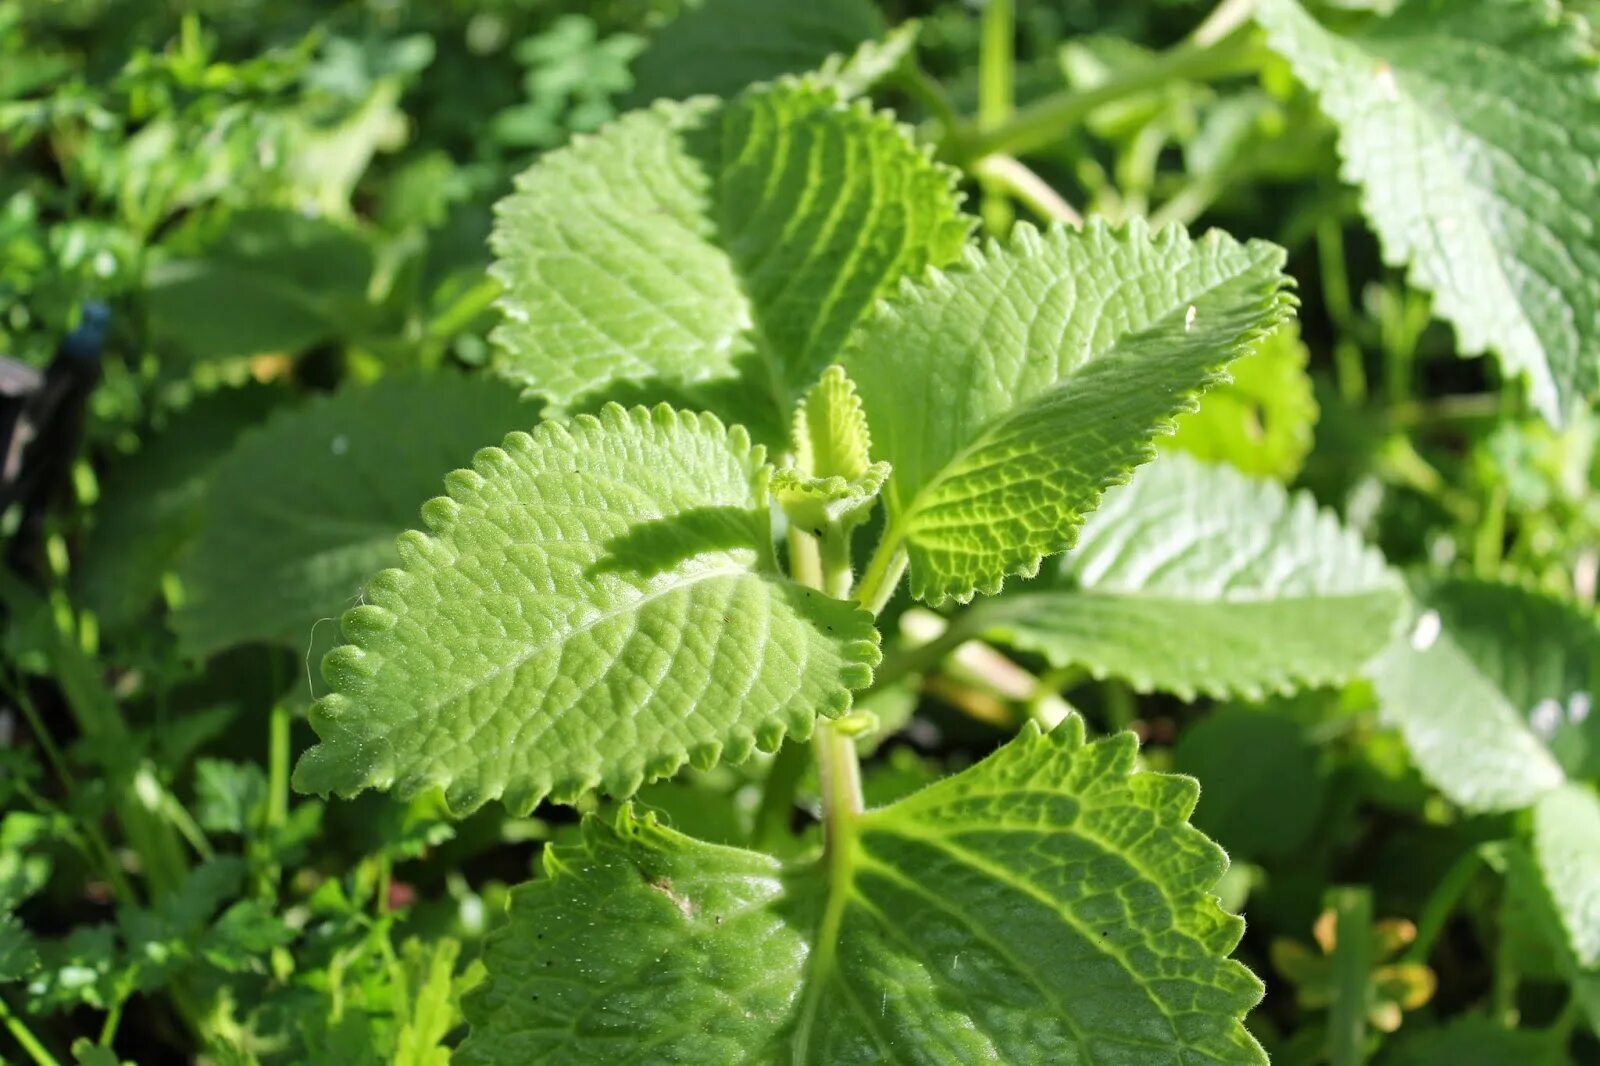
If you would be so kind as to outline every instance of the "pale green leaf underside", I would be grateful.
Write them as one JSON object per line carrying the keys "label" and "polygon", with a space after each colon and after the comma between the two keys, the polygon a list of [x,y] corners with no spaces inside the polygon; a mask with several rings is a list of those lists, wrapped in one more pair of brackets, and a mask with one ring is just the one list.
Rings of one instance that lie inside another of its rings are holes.
{"label": "pale green leaf underside", "polygon": [[819,67],[832,56],[849,53],[885,34],[884,20],[870,0],[814,0],[805,4],[786,0],[703,0],[688,5],[685,11],[659,31],[632,67],[636,84],[628,99],[637,106],[659,98],[680,99],[700,93],[728,97],[753,84]]}
{"label": "pale green leaf underside", "polygon": [[1291,494],[1276,482],[1248,477],[1233,469],[1172,452],[1141,469],[1127,485],[1112,489],[1082,529],[1077,546],[1064,561],[1058,587],[1019,593],[978,608],[994,620],[992,634],[1008,644],[1047,656],[1056,666],[1083,665],[1098,677],[1119,676],[1141,691],[1160,689],[1191,699],[1197,695],[1258,697],[1303,687],[1345,682],[1384,646],[1401,618],[1404,592],[1380,555],[1303,493]]}
{"label": "pale green leaf underside", "polygon": [[1191,780],[1132,771],[1137,748],[1130,734],[1085,745],[1081,723],[1071,719],[1048,737],[1032,727],[983,764],[861,818],[846,866],[831,886],[818,866],[787,867],[762,854],[703,844],[625,812],[614,827],[591,819],[582,845],[547,852],[547,877],[515,891],[509,924],[488,942],[488,981],[465,1005],[474,1030],[460,1056],[466,1064],[659,1062],[739,1064],[1020,1063],[1258,1063],[1266,1060],[1239,1020],[1261,996],[1259,982],[1228,956],[1243,929],[1209,894],[1227,864],[1222,852],[1186,823],[1197,793]]}
{"label": "pale green leaf underside", "polygon": [[1600,966],[1600,800],[1586,786],[1568,785],[1543,796],[1534,808],[1534,853],[1577,964],[1585,968]]}
{"label": "pale green leaf underside", "polygon": [[1258,241],[1242,245],[1215,231],[1196,241],[1176,226],[1153,236],[1137,222],[1120,231],[1093,223],[1085,231],[1019,229],[1009,245],[969,251],[964,264],[904,289],[859,329],[843,362],[862,396],[873,438],[874,455],[894,468],[885,491],[888,544],[902,543],[909,553],[912,595],[931,602],[995,592],[1007,576],[1034,573],[1042,556],[1069,549],[1079,526],[1105,490],[1153,456],[1153,440],[1263,334],[1279,326],[1289,312],[1280,249]]}
{"label": "pale green leaf underside", "polygon": [[1600,627],[1576,608],[1519,587],[1462,579],[1441,582],[1420,592],[1416,621],[1368,666],[1384,720],[1400,729],[1421,772],[1452,801],[1473,812],[1523,809],[1572,777],[1588,777],[1600,772],[1600,719],[1590,713],[1600,659]]}
{"label": "pale green leaf underside", "polygon": [[876,633],[866,612],[786,581],[772,564],[766,466],[741,429],[728,430],[710,417],[608,405],[601,413],[512,435],[445,480],[448,493],[422,509],[431,534],[407,533],[398,542],[403,565],[370,581],[364,605],[346,614],[343,627],[351,643],[329,653],[323,670],[335,692],[313,708],[311,719],[323,742],[300,761],[295,784],[306,791],[348,794],[367,787],[391,788],[403,797],[440,786],[452,808],[463,813],[499,796],[514,810],[527,811],[548,795],[565,802],[596,786],[620,797],[692,760],[700,766],[776,748],[786,733],[808,736],[816,716],[844,713],[852,689],[867,686],[878,655]]}
{"label": "pale green leaf underside", "polygon": [[1324,29],[1293,0],[1263,0],[1257,11],[1274,48],[1285,56],[1340,128],[1345,176],[1363,189],[1365,209],[1392,264],[1409,264],[1412,282],[1434,294],[1437,311],[1455,325],[1465,353],[1498,352],[1509,371],[1527,377],[1533,402],[1554,421],[1600,387],[1600,87],[1593,48],[1553,0],[1407,0],[1391,17],[1373,20],[1357,35],[1341,36]]}
{"label": "pale green leaf underside", "polygon": [[795,399],[821,374],[863,312],[901,278],[956,257],[970,225],[959,213],[952,171],[936,164],[887,117],[841,101],[833,87],[789,79],[724,102],[701,98],[635,113],[562,151],[550,153],[517,180],[517,191],[498,205],[495,272],[505,286],[498,367],[511,378],[560,403],[577,406],[602,398],[670,399],[745,424],[762,440],[778,442]]}
{"label": "pale green leaf underside", "polygon": [[440,477],[469,459],[478,446],[537,420],[537,407],[520,401],[515,390],[489,379],[442,375],[394,379],[317,398],[250,431],[209,472],[196,539],[179,566],[184,598],[170,619],[184,649],[197,656],[250,640],[283,641],[302,650],[319,619],[333,620],[355,603],[368,576],[399,561],[393,539],[415,521],[419,505],[437,492]]}

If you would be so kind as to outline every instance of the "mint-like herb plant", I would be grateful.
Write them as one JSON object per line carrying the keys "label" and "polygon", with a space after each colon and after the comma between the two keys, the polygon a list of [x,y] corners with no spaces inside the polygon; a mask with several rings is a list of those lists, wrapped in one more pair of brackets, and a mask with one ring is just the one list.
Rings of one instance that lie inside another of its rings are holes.
{"label": "mint-like herb plant", "polygon": [[[930,607],[956,607],[1020,582],[1032,591],[957,615],[1027,646],[1042,626],[1052,655],[1093,666],[1177,691],[1266,692],[1346,678],[1380,647],[1399,616],[1400,590],[1381,562],[1307,502],[1177,455],[1152,465],[1154,442],[1242,357],[1290,321],[1293,303],[1276,246],[1144,225],[1018,228],[1009,239],[974,243],[950,171],[894,122],[820,78],[784,78],[729,99],[657,104],[538,162],[501,205],[494,240],[503,285],[500,368],[553,404],[549,419],[480,452],[422,512],[426,529],[399,538],[399,566],[372,576],[322,669],[332,690],[311,711],[320,740],[295,771],[301,790],[347,795],[377,787],[404,799],[437,788],[458,815],[498,799],[518,813],[596,793],[618,802],[584,818],[581,840],[552,848],[487,948],[487,981],[468,998],[465,1062],[1254,1062],[1263,1056],[1241,1019],[1261,995],[1257,978],[1228,957],[1243,928],[1213,897],[1226,857],[1187,821],[1197,797],[1190,779],[1140,771],[1131,734],[1088,739],[1081,718],[1032,725],[985,761],[886,807],[864,808],[856,745],[874,719],[854,703],[873,690],[882,616],[901,590]],[[819,782],[821,838],[815,850],[738,848],[697,841],[626,801],[648,781],[765,752],[791,762],[808,742]],[[1083,624],[1044,627],[1041,611]],[[1292,656],[1274,651],[1288,626]]]}

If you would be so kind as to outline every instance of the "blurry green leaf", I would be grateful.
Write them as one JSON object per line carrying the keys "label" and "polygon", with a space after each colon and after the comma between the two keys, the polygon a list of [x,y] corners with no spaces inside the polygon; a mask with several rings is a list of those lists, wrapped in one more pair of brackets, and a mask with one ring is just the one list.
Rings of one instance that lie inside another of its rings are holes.
{"label": "blurry green leaf", "polygon": [[1533,851],[1568,940],[1569,947],[1581,968],[1600,969],[1600,801],[1587,786],[1567,785],[1542,796],[1534,808]]}
{"label": "blurry green leaf", "polygon": [[333,621],[360,598],[363,583],[376,572],[399,561],[394,538],[415,522],[420,506],[436,492],[442,475],[469,459],[475,450],[537,420],[537,408],[521,401],[513,390],[488,379],[445,375],[390,378],[369,387],[348,386],[335,395],[317,397],[241,436],[234,449],[213,468],[200,530],[180,569],[185,599],[170,621],[189,654],[203,655],[250,640],[286,642],[302,653],[318,619]]}
{"label": "blurry green leaf", "polygon": [[690,0],[686,11],[657,33],[634,65],[635,88],[628,98],[632,106],[661,98],[681,99],[700,94],[731,96],[750,85],[819,68],[830,56],[848,54],[885,34],[885,23],[870,0],[811,0],[802,4],[785,0]]}
{"label": "blurry green leaf", "polygon": [[1600,772],[1600,716],[1590,714],[1600,672],[1600,625],[1592,615],[1560,601],[1517,586],[1462,578],[1424,583],[1417,591],[1417,616],[1409,631],[1395,640],[1368,668],[1385,722],[1399,727],[1419,768],[1433,785],[1468,811],[1514,810],[1529,806],[1573,776],[1588,777]]}
{"label": "blurry green leaf", "polygon": [[1295,478],[1312,446],[1318,407],[1306,368],[1309,355],[1295,323],[1289,323],[1261,342],[1255,351],[1235,361],[1228,369],[1233,381],[1213,388],[1201,399],[1199,410],[1179,417],[1173,437],[1157,440],[1160,447],[1181,450],[1206,460],[1227,463],[1249,474],[1272,477],[1288,482]]}
{"label": "blurry green leaf", "polygon": [[117,460],[101,478],[101,495],[94,511],[94,523],[75,570],[85,605],[96,611],[103,627],[114,629],[133,623],[157,596],[164,577],[176,570],[178,555],[198,527],[200,502],[207,474],[245,430],[263,419],[287,394],[281,389],[263,385],[207,393],[174,417],[164,429],[149,436],[137,453]]}
{"label": "blurry green leaf", "polygon": [[1184,731],[1173,751],[1174,770],[1193,775],[1200,782],[1201,798],[1191,822],[1225,847],[1235,861],[1290,855],[1305,843],[1315,827],[1322,803],[1325,783],[1314,750],[1300,725],[1266,711],[1243,707],[1224,707],[1212,712]]}
{"label": "blurry green leaf", "polygon": [[365,237],[342,224],[289,211],[256,210],[239,213],[209,239],[200,254],[156,260],[147,272],[144,296],[152,332],[196,360],[280,352],[295,353],[332,338],[357,334],[369,313],[366,295],[373,268],[373,254]]}
{"label": "blurry green leaf", "polygon": [[1567,1066],[1570,1062],[1560,1041],[1547,1032],[1511,1030],[1490,1019],[1476,1016],[1465,1016],[1433,1029],[1413,1033],[1409,1026],[1401,1035],[1392,1055],[1386,1055],[1384,1062],[1394,1066]]}
{"label": "blurry green leaf", "polygon": [[266,801],[267,781],[262,769],[254,763],[238,763],[214,759],[199,759],[195,766],[196,816],[201,827],[210,832],[224,832],[242,835],[253,827]]}
{"label": "blurry green leaf", "polygon": [[1226,958],[1242,934],[1242,922],[1219,911],[1211,891],[1227,862],[1221,851],[1185,823],[1196,793],[1189,780],[1132,771],[1137,747],[1130,733],[1086,745],[1081,721],[1073,718],[1046,737],[1033,726],[983,763],[887,807],[858,816],[832,865],[786,867],[771,856],[697,842],[624,810],[614,824],[590,817],[581,844],[546,852],[546,876],[514,891],[509,921],[487,944],[487,982],[466,1000],[472,1031],[457,1060],[465,1066],[523,1063],[723,1062],[1266,1062],[1240,1020],[1262,991],[1245,967]]}

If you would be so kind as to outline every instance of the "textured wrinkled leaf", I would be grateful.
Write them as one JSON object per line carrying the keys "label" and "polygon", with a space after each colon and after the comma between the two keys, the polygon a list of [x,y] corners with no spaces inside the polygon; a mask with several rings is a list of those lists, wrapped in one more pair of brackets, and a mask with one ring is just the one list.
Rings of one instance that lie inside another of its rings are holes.
{"label": "textured wrinkled leaf", "polygon": [[1199,410],[1179,417],[1174,435],[1157,442],[1166,448],[1184,451],[1205,460],[1226,462],[1248,473],[1291,481],[1299,472],[1313,444],[1313,428],[1320,412],[1307,366],[1309,354],[1296,325],[1289,324],[1273,333],[1255,351],[1235,361],[1228,369],[1232,380],[1209,391],[1201,401]]}
{"label": "textured wrinkled leaf", "polygon": [[635,86],[628,99],[636,106],[659,98],[680,99],[698,94],[730,96],[753,84],[817,68],[833,55],[849,53],[885,34],[883,18],[869,0],[818,0],[800,4],[787,0],[697,0],[653,37],[647,49],[633,65]]}
{"label": "textured wrinkled leaf", "polygon": [[1421,772],[1451,800],[1472,812],[1523,809],[1573,777],[1591,777],[1600,772],[1600,719],[1591,713],[1600,661],[1600,628],[1594,618],[1567,604],[1517,586],[1455,578],[1419,588],[1417,619],[1368,667],[1385,720],[1400,729]]}
{"label": "textured wrinkled leaf", "polygon": [[833,88],[807,81],[786,81],[722,103],[706,98],[639,111],[565,150],[549,154],[517,180],[516,192],[501,202],[492,242],[504,291],[497,366],[509,377],[560,404],[582,406],[603,398],[665,399],[747,425],[762,441],[781,442],[792,404],[830,362],[862,313],[900,279],[956,257],[970,225],[958,212],[952,171],[936,164],[887,117],[841,101]]}
{"label": "textured wrinkled leaf", "polygon": [[101,495],[94,512],[94,526],[74,569],[84,603],[96,611],[103,626],[110,628],[131,624],[157,598],[163,579],[175,571],[180,552],[197,530],[207,475],[246,429],[260,422],[287,395],[285,390],[265,385],[221,390],[199,398],[132,455],[119,459],[101,477]]}
{"label": "textured wrinkled leaf", "polygon": [[625,810],[614,826],[591,818],[581,844],[547,852],[547,876],[515,891],[509,923],[488,942],[486,984],[465,1003],[472,1031],[459,1060],[475,1066],[552,1061],[576,1064],[627,1061],[745,1063],[1265,1062],[1240,1019],[1261,996],[1260,984],[1228,955],[1242,934],[1242,922],[1222,912],[1210,892],[1227,864],[1222,852],[1186,823],[1197,793],[1188,779],[1133,772],[1137,745],[1129,734],[1086,745],[1081,722],[1073,718],[1047,736],[1033,727],[982,764],[859,819],[839,868],[786,867],[766,855],[700,843]]}
{"label": "textured wrinkled leaf", "polygon": [[1600,189],[1600,86],[1593,47],[1553,0],[1409,0],[1350,35],[1334,34],[1317,23],[1295,0],[1263,0],[1257,10],[1273,47],[1285,56],[1340,128],[1345,176],[1363,190],[1365,210],[1392,265],[1409,265],[1412,282],[1434,294],[1436,310],[1455,325],[1463,352],[1496,351],[1509,371],[1526,377],[1533,402],[1553,421],[1600,387]]}
{"label": "textured wrinkled leaf", "polygon": [[1586,786],[1568,785],[1544,795],[1534,807],[1534,854],[1579,967],[1590,969],[1600,967],[1600,800]]}
{"label": "textured wrinkled leaf", "polygon": [[1044,655],[1057,665],[1083,664],[1099,677],[1120,676],[1142,691],[1161,689],[1191,699],[1198,695],[1253,697],[1349,680],[1380,650],[1401,620],[1404,591],[1379,554],[1305,493],[1291,494],[1276,482],[1248,477],[1229,467],[1201,462],[1183,453],[1171,453],[1140,470],[1129,483],[1108,492],[1048,589],[1020,592],[981,607],[997,640]]}
{"label": "textured wrinkled leaf", "polygon": [[859,389],[873,437],[874,455],[894,468],[884,492],[888,517],[884,543],[908,548],[912,595],[931,602],[995,592],[1007,576],[1034,574],[1042,557],[1067,549],[1104,491],[1154,455],[1152,440],[1219,378],[1223,367],[1284,321],[1289,309],[1280,248],[1259,241],[1241,245],[1215,230],[1197,241],[1175,226],[1153,236],[1138,223],[1119,231],[1094,223],[1081,233],[1060,227],[1045,234],[1022,226],[1008,244],[970,250],[962,264],[903,290],[859,328],[842,362]]}
{"label": "textured wrinkled leaf", "polygon": [[171,618],[184,650],[197,656],[251,640],[284,641],[302,649],[319,619],[333,619],[358,600],[363,582],[375,572],[398,561],[393,538],[414,523],[419,506],[437,491],[440,477],[467,460],[479,446],[536,421],[537,407],[520,401],[514,389],[483,378],[441,375],[387,379],[369,388],[349,388],[282,413],[242,436],[231,452],[213,467],[203,502],[200,529],[180,568],[185,598]]}
{"label": "textured wrinkled leaf", "polygon": [[548,795],[565,802],[598,785],[621,797],[691,761],[704,768],[724,756],[737,762],[757,746],[774,751],[787,733],[808,736],[816,716],[844,713],[852,689],[867,686],[878,655],[876,631],[865,611],[787,581],[773,562],[767,482],[770,469],[742,429],[727,430],[712,417],[608,405],[600,414],[513,434],[445,481],[448,493],[422,509],[432,534],[408,533],[398,541],[402,568],[381,573],[368,584],[365,603],[344,615],[347,644],[329,653],[323,671],[334,691],[310,713],[322,743],[303,756],[294,779],[302,790],[348,794],[367,787],[391,788],[403,798],[439,786],[459,813],[501,796],[511,808],[525,812]]}

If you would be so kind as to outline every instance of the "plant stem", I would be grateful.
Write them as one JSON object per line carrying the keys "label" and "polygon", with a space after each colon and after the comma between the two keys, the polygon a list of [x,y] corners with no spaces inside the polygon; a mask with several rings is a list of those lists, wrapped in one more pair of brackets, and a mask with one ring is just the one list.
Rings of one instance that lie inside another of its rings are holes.
{"label": "plant stem", "polygon": [[4,997],[0,997],[0,1020],[16,1041],[30,1056],[38,1066],[59,1066],[58,1062],[24,1023],[12,1013],[10,1006]]}
{"label": "plant stem", "polygon": [[1332,959],[1334,994],[1329,1020],[1329,1053],[1332,1066],[1362,1066],[1366,1056],[1366,1008],[1371,967],[1370,948],[1370,932],[1372,924],[1372,901],[1370,889],[1363,887],[1348,887],[1333,890],[1330,901],[1337,916],[1336,941]]}
{"label": "plant stem", "polygon": [[972,172],[991,189],[1011,195],[1044,220],[1064,222],[1080,229],[1084,223],[1081,214],[1041,177],[1013,156],[997,154],[985,157],[973,164]]}
{"label": "plant stem", "polygon": [[1441,879],[1424,904],[1417,922],[1417,934],[1403,958],[1407,963],[1426,963],[1438,938],[1464,892],[1474,878],[1483,859],[1482,853],[1476,847],[1461,855]]}
{"label": "plant stem", "polygon": [[970,133],[953,145],[958,158],[970,166],[976,160],[995,154],[1021,155],[1050,145],[1100,107],[1176,80],[1212,81],[1251,69],[1258,61],[1258,48],[1246,33],[1231,34],[1211,44],[1201,44],[1192,38],[1142,64],[1123,71],[1092,87],[1059,91],[1017,111],[1004,124]]}
{"label": "plant stem", "polygon": [[770,850],[789,834],[795,794],[806,767],[806,745],[802,742],[789,741],[780,748],[769,767],[752,828],[751,843],[757,849]]}
{"label": "plant stem", "polygon": [[859,762],[853,738],[842,733],[829,722],[821,722],[817,730],[816,741],[823,813],[825,847],[830,857],[836,855],[852,839],[854,821],[865,810],[861,787]]}
{"label": "plant stem", "polygon": [[849,596],[854,580],[849,532],[836,527],[830,527],[824,531],[819,547],[821,590],[834,599],[844,599]]}
{"label": "plant stem", "polygon": [[269,789],[268,804],[265,815],[266,827],[270,830],[277,830],[286,824],[289,805],[289,796],[291,729],[291,710],[286,698],[279,697],[269,713]]}
{"label": "plant stem", "polygon": [[855,600],[875,615],[879,615],[891,599],[908,564],[908,557],[904,546],[896,537],[893,541],[887,533],[874,553],[855,591]]}
{"label": "plant stem", "polygon": [[[977,124],[980,134],[1002,128],[1014,111],[1014,58],[1015,22],[1013,0],[988,0],[983,10],[980,29],[979,90]],[[998,235],[1007,233],[1014,218],[1005,183],[989,179],[975,170],[982,192],[981,214],[988,232]]]}

